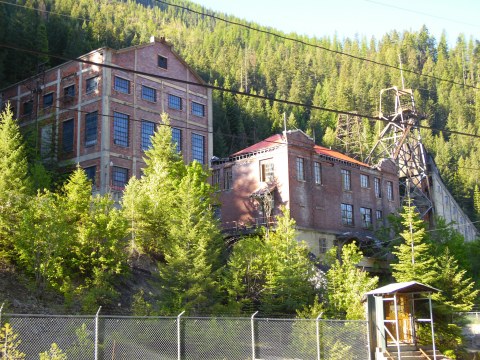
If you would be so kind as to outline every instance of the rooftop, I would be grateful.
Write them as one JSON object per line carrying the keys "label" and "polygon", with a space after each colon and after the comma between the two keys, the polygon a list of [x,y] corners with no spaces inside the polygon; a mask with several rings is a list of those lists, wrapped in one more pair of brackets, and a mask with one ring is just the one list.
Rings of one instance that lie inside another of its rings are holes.
{"label": "rooftop", "polygon": [[[264,151],[268,149],[277,147],[283,145],[287,144],[285,137],[281,134],[276,134],[231,155],[231,157],[235,157],[244,155],[253,154],[260,151]],[[317,154],[337,159],[343,161],[349,162],[357,165],[367,167],[371,167],[367,164],[357,160],[337,151],[321,146],[317,145],[313,145],[313,149]]]}

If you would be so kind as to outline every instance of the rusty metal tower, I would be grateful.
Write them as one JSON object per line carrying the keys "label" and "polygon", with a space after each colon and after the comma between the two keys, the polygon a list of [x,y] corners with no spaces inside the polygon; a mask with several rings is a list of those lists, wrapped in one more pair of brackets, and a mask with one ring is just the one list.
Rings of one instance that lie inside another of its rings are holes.
{"label": "rusty metal tower", "polygon": [[380,91],[380,100],[379,117],[387,122],[385,126],[365,161],[370,164],[376,164],[381,158],[389,158],[394,160],[397,164],[400,183],[400,192],[402,199],[409,196],[424,219],[432,221],[433,203],[431,197],[430,185],[431,180],[428,175],[426,152],[421,140],[419,124],[424,117],[419,114],[416,109],[412,89],[399,89],[395,86]]}

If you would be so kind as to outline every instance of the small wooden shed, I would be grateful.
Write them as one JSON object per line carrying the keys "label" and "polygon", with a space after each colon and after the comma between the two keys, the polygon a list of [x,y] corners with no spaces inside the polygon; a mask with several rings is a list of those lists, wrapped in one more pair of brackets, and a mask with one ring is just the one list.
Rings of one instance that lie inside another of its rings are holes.
{"label": "small wooden shed", "polygon": [[[366,293],[368,328],[370,351],[370,359],[375,359],[377,353],[383,353],[387,351],[387,348],[395,348],[398,353],[398,358],[401,358],[402,349],[406,350],[417,349],[417,339],[416,332],[419,323],[430,323],[432,342],[433,354],[435,354],[435,337],[432,310],[431,294],[440,291],[430,286],[414,281],[409,282],[394,283],[381,287]],[[423,303],[421,307],[423,313],[421,318],[416,317],[416,306],[419,302]]]}

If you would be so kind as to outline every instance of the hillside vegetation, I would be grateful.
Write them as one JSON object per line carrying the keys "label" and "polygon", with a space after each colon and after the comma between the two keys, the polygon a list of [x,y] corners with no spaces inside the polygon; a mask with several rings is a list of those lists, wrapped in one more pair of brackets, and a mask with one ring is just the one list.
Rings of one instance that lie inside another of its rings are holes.
{"label": "hillside vegetation", "polygon": [[[279,99],[371,115],[377,115],[379,90],[401,84],[399,67],[399,54],[404,65],[406,86],[413,88],[418,109],[428,117],[423,124],[435,128],[478,134],[480,125],[480,93],[477,89],[480,73],[480,42],[459,34],[456,44],[448,46],[445,35],[436,40],[423,25],[415,32],[391,32],[378,39],[355,38],[342,40],[328,37],[310,38],[289,34],[295,41],[274,36],[256,29],[283,35],[275,30],[265,28],[225,15],[220,16],[250,27],[243,27],[187,11],[182,6],[202,13],[207,11],[188,1],[172,0],[172,6],[152,0],[132,1],[88,0],[22,0],[16,2],[19,6],[0,4],[0,42],[59,55],[74,57],[102,46],[119,48],[148,42],[151,35],[166,37],[180,54],[208,83]],[[338,117],[335,113],[294,106],[216,91],[214,95],[214,151],[216,156],[224,156],[253,143],[283,128],[283,112],[287,114],[289,128],[300,128],[330,146]],[[474,194],[480,166],[480,142],[474,138],[423,129],[423,138],[428,150],[432,153],[444,179],[457,200],[473,220],[479,220],[480,193]],[[60,59],[43,55],[39,56],[1,47],[0,52],[0,88],[36,73],[41,62],[54,67]],[[371,146],[382,124],[364,121],[364,129]],[[442,81],[422,74],[451,81]],[[378,65],[373,62],[386,64],[394,67]],[[368,62],[354,57],[372,60]],[[344,56],[341,52],[355,56]]]}

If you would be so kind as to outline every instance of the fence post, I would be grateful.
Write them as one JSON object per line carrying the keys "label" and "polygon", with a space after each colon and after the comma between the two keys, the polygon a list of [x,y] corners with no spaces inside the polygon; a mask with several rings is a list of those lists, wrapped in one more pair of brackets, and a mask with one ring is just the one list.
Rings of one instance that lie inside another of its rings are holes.
{"label": "fence post", "polygon": [[255,348],[255,336],[254,319],[255,315],[259,312],[257,310],[251,317],[251,331],[252,341],[251,339],[252,345],[252,360],[254,360],[256,359]]}
{"label": "fence post", "polygon": [[177,317],[177,359],[180,360],[181,360],[181,328],[180,323],[181,317],[185,312],[186,311],[182,311]]}
{"label": "fence post", "polygon": [[100,306],[95,316],[95,330],[94,349],[94,359],[97,360],[98,360],[98,341],[99,323],[99,314],[101,310],[102,307]]}
{"label": "fence post", "polygon": [[317,360],[321,360],[320,349],[320,336],[319,325],[319,321],[322,315],[323,315],[323,311],[322,313],[320,313],[316,319],[316,334],[317,352]]}

